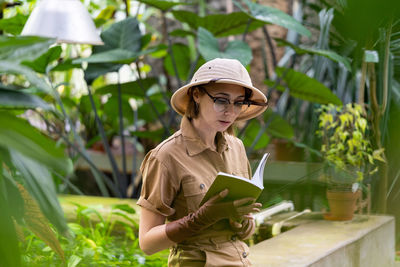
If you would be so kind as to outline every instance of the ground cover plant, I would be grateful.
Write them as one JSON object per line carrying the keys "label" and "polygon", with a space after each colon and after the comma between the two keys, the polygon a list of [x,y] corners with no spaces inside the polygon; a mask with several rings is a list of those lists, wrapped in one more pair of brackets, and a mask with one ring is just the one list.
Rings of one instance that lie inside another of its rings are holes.
{"label": "ground cover plant", "polygon": [[[64,254],[65,261],[43,241],[27,229],[23,229],[23,242],[21,242],[22,266],[66,266],[70,267],[79,266],[166,266],[167,263],[168,251],[164,251],[150,256],[145,255],[139,248],[138,237],[136,227],[131,226],[137,224],[128,216],[135,211],[129,205],[114,205],[109,215],[104,218],[95,208],[77,205],[77,215],[75,221],[68,223],[70,233],[68,237],[58,235],[58,239]],[[116,217],[121,219],[111,219]]]}

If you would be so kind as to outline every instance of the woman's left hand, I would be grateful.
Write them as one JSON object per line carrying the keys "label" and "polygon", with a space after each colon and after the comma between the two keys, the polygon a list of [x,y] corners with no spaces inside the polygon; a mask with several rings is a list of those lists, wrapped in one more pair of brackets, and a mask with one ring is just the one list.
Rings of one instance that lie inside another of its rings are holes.
{"label": "woman's left hand", "polygon": [[255,227],[255,223],[253,217],[249,214],[250,215],[245,215],[243,216],[243,220],[240,222],[236,221],[231,219],[229,220],[231,228],[236,234],[239,238],[240,239],[245,239],[251,235],[254,231]]}

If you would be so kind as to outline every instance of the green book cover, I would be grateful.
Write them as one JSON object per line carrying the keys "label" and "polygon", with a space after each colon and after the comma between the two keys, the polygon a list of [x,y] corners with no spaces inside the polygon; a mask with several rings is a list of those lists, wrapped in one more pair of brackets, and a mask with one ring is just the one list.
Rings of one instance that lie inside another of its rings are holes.
{"label": "green book cover", "polygon": [[208,199],[227,188],[229,191],[228,195],[223,199],[226,201],[230,201],[243,198],[250,197],[257,199],[261,193],[263,189],[263,176],[265,164],[270,154],[269,153],[265,153],[262,158],[251,180],[244,177],[237,176],[222,172],[219,172],[216,177],[206,194],[201,201],[200,206],[204,204]]}

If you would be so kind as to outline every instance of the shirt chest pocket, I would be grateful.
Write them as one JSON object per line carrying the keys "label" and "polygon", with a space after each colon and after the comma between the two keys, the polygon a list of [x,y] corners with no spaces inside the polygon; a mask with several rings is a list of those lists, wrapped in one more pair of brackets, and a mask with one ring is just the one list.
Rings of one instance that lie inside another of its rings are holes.
{"label": "shirt chest pocket", "polygon": [[199,205],[204,196],[208,189],[208,187],[204,182],[196,180],[192,179],[194,180],[184,181],[182,182],[182,186],[183,194],[186,200],[188,212],[189,213],[196,211],[199,207]]}

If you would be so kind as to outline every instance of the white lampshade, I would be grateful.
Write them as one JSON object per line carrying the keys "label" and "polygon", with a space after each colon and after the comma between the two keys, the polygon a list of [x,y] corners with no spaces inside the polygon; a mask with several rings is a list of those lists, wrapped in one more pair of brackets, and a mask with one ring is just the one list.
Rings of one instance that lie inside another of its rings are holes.
{"label": "white lampshade", "polygon": [[87,10],[79,0],[41,0],[31,13],[23,29],[21,35],[30,35],[56,38],[57,42],[100,45],[103,43],[97,32],[93,21]]}

